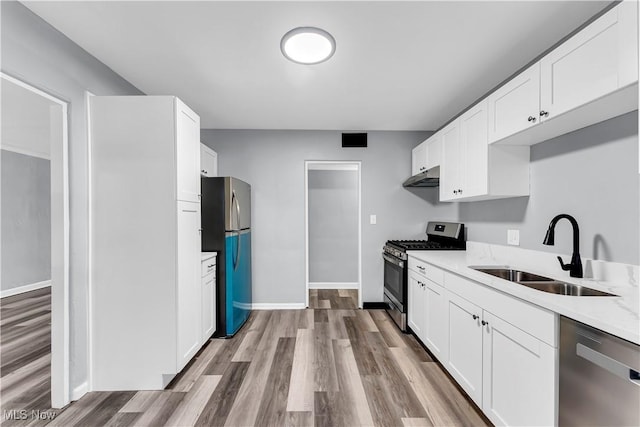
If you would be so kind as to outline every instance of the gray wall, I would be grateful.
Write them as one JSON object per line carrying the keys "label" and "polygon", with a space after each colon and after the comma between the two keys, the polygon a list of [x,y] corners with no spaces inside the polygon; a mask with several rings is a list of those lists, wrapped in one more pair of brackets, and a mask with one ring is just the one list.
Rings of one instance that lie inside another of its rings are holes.
{"label": "gray wall", "polygon": [[[363,301],[382,301],[382,263],[379,250],[387,239],[422,238],[427,220],[448,220],[465,222],[468,240],[506,245],[507,229],[520,229],[521,248],[571,254],[571,226],[563,221],[557,225],[556,245],[548,248],[541,243],[551,218],[560,212],[576,216],[580,226],[582,256],[608,261],[640,264],[640,177],[638,173],[638,115],[633,112],[533,146],[531,153],[531,195],[527,197],[468,203],[439,203],[437,188],[403,189],[400,184],[410,172],[410,149],[427,137],[428,133],[370,132],[368,149],[341,149],[339,132],[319,131],[239,131],[203,130],[202,140],[219,153],[220,175],[236,175],[254,186],[254,293],[256,302],[304,302],[304,160],[362,160],[363,282]],[[378,225],[368,225],[369,214],[378,214]]]}
{"label": "gray wall", "polygon": [[341,170],[308,170],[308,202],[309,216],[308,220],[309,236],[309,282],[353,283],[358,281],[358,172]]}
{"label": "gray wall", "polygon": [[51,253],[50,180],[50,160],[20,154],[5,150],[1,150],[0,180],[2,185],[0,206],[1,238],[1,290],[6,290],[51,279]]}
{"label": "gray wall", "polygon": [[71,385],[72,390],[87,380],[86,330],[87,318],[87,288],[88,268],[87,258],[88,250],[87,151],[85,95],[85,89],[97,95],[133,95],[142,93],[106,66],[17,2],[2,1],[1,5],[1,57],[2,71],[50,93],[69,102],[70,233],[70,296],[71,348],[70,357]]}
{"label": "gray wall", "polygon": [[[424,235],[429,205],[425,200],[402,188],[401,182],[409,176],[411,162],[411,149],[430,134],[419,132],[370,132],[368,149],[341,149],[341,133],[334,131],[281,131],[203,130],[200,139],[219,154],[219,174],[235,176],[251,183],[253,196],[252,205],[253,283],[254,303],[300,303],[305,301],[304,160],[362,160],[362,227],[363,301],[380,301],[382,297],[382,284],[383,266],[381,250],[386,240],[394,238],[417,238]],[[369,225],[369,214],[377,214],[377,225]]]}

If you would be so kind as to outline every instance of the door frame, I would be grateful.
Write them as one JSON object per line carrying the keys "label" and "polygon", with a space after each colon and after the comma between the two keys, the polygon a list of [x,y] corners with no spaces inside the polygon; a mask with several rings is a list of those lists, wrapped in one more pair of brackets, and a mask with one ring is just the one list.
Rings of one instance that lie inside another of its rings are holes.
{"label": "door frame", "polygon": [[358,195],[358,293],[358,308],[363,308],[362,283],[362,189],[362,162],[353,160],[332,161],[328,160],[306,160],[304,174],[305,234],[305,306],[309,308],[309,292],[310,288],[309,271],[309,202],[308,179],[310,166],[315,165],[326,166],[326,170],[338,170],[342,169],[346,166],[355,166],[356,168],[358,179],[357,191]]}
{"label": "door frame", "polygon": [[53,408],[62,408],[70,402],[70,372],[69,368],[70,352],[69,279],[69,158],[68,154],[69,126],[69,103],[57,97],[46,91],[0,71],[0,78],[17,85],[60,106],[62,113],[62,121],[61,125],[62,137],[60,142],[54,141],[50,146],[51,187],[51,230],[52,236],[51,259],[52,272],[51,283],[51,404]]}

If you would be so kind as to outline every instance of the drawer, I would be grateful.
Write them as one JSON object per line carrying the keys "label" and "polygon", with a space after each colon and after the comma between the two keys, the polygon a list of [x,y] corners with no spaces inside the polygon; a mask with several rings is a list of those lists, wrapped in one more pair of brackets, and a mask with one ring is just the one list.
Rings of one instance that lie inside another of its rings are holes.
{"label": "drawer", "polygon": [[444,270],[410,256],[408,259],[408,268],[424,277],[441,286],[444,286]]}
{"label": "drawer", "polygon": [[215,273],[216,263],[216,258],[214,257],[209,259],[202,261],[201,272],[202,277],[203,277],[209,274],[213,274]]}

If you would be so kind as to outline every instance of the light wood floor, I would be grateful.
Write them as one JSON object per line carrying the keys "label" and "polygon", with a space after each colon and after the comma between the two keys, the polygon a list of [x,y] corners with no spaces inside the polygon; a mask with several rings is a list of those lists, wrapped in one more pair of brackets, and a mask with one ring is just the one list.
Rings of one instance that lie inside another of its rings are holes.
{"label": "light wood floor", "polygon": [[[49,425],[62,426],[300,426],[343,426],[374,425],[378,426],[487,425],[485,421],[442,370],[412,336],[401,333],[383,310],[354,310],[357,299],[347,291],[316,291],[310,300],[313,308],[305,310],[254,311],[246,324],[233,339],[211,340],[165,391],[91,392],[61,411]],[[35,367],[33,372],[17,382],[25,393],[3,403],[3,409],[48,409],[44,396],[37,398],[27,382],[35,382],[43,368]],[[13,348],[24,348],[23,354],[33,353],[29,339],[14,338]],[[47,421],[28,420],[20,422],[11,420],[6,425],[46,425]],[[2,394],[9,393],[11,384],[5,383],[3,370]],[[43,355],[29,357],[45,366]],[[33,331],[26,324],[24,332]],[[3,358],[5,352],[3,335]]]}

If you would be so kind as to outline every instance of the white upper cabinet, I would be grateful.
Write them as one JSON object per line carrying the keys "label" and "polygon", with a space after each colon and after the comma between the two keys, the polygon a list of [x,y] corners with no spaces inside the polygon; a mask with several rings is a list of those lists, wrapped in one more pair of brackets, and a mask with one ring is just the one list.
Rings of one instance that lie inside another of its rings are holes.
{"label": "white upper cabinet", "polygon": [[540,100],[540,64],[536,63],[528,69],[511,80],[494,92],[488,98],[488,132],[489,144],[531,127],[539,122]]}
{"label": "white upper cabinet", "polygon": [[442,132],[442,161],[440,179],[440,201],[469,201],[521,196],[529,195],[529,147],[488,146],[487,120],[488,100],[485,99],[470,109],[449,125]]}
{"label": "white upper cabinet", "polygon": [[182,201],[193,202],[198,202],[200,194],[200,176],[198,172],[200,169],[200,117],[194,112],[179,99],[175,97],[176,129],[176,147],[177,169],[177,199]]}
{"label": "white upper cabinet", "polygon": [[412,176],[423,172],[427,170],[427,141],[424,142],[415,147],[412,151]]}
{"label": "white upper cabinet", "polygon": [[201,143],[200,146],[200,172],[201,176],[208,177],[214,177],[218,176],[218,156],[216,152],[210,148],[205,145]]}
{"label": "white upper cabinet", "polygon": [[431,136],[426,142],[427,143],[426,150],[426,165],[427,169],[431,169],[440,165],[442,160],[442,134],[439,132]]}
{"label": "white upper cabinet", "polygon": [[623,1],[550,52],[539,61],[489,95],[489,143],[517,145],[531,145],[611,118],[638,109],[638,4],[634,1]]}
{"label": "white upper cabinet", "polygon": [[543,120],[547,120],[634,83],[638,81],[638,38],[636,18],[637,2],[623,2],[548,54],[540,61],[541,83],[541,113]]}

